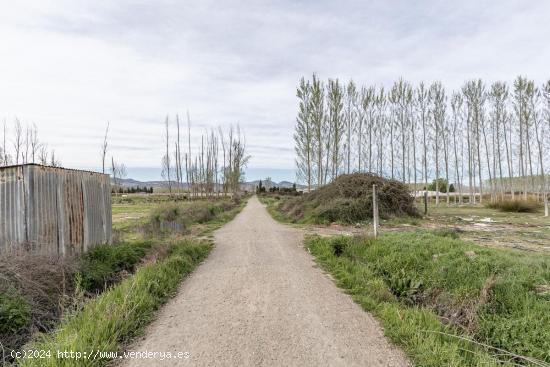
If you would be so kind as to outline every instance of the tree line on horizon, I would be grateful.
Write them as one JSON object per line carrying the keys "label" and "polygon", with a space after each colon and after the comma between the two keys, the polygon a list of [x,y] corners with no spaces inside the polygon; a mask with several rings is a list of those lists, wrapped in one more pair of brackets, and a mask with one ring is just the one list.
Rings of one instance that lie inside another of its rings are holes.
{"label": "tree line on horizon", "polygon": [[[547,207],[548,173],[548,149],[550,133],[550,80],[538,88],[534,81],[518,76],[511,86],[504,82],[497,82],[487,85],[480,79],[466,81],[460,89],[448,93],[439,80],[428,85],[422,82],[415,86],[401,78],[389,88],[373,86],[357,86],[352,80],[345,84],[336,79],[321,80],[315,73],[310,80],[302,77],[297,88],[298,108],[294,136],[296,156],[297,177],[311,189],[327,184],[341,174],[357,172],[371,172],[411,185],[415,191],[420,187],[427,188],[431,178],[437,183],[443,178],[455,186],[462,204],[464,194],[469,197],[469,203],[482,202],[484,194],[490,194],[492,202],[506,196],[527,198],[528,194],[543,198]],[[440,201],[437,188],[436,204]],[[450,200],[447,193],[446,202]]]}

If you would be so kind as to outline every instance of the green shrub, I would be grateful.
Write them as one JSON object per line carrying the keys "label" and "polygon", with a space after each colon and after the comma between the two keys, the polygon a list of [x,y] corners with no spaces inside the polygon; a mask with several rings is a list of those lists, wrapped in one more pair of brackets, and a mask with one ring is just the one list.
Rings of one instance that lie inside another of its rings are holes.
{"label": "green shrub", "polygon": [[102,290],[107,286],[116,282],[121,271],[133,272],[135,267],[138,263],[145,255],[148,249],[151,247],[152,243],[148,241],[137,241],[139,242],[125,243],[114,245],[102,245],[94,247],[82,257],[80,269],[81,269],[82,281],[81,286],[87,291],[92,292]]}
{"label": "green shrub", "polygon": [[[448,181],[444,178],[439,178],[438,180],[434,179],[428,186],[428,191],[437,191],[437,187],[441,193],[446,193],[447,191]],[[449,192],[454,192],[454,185],[453,187],[451,183],[452,190],[449,190]]]}
{"label": "green shrub", "polygon": [[31,310],[29,305],[23,297],[13,291],[8,293],[0,293],[0,334],[14,333],[26,326],[29,322],[31,317]]}
{"label": "green shrub", "polygon": [[503,212],[511,212],[530,213],[534,213],[538,212],[541,207],[540,203],[533,200],[513,199],[509,199],[507,200],[501,200],[493,202],[486,204],[487,208],[497,209]]}

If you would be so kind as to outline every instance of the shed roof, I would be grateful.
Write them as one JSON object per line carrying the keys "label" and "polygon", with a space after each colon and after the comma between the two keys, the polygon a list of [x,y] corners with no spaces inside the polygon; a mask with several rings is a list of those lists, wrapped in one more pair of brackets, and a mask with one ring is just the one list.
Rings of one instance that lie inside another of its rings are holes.
{"label": "shed roof", "polygon": [[17,167],[34,166],[48,169],[59,170],[75,171],[80,172],[84,172],[89,173],[95,175],[102,175],[111,176],[108,174],[104,174],[104,173],[86,170],[75,169],[69,168],[60,167],[45,165],[43,165],[35,163],[27,163],[23,164],[15,165],[4,166],[0,166],[0,171],[5,169],[9,169]]}

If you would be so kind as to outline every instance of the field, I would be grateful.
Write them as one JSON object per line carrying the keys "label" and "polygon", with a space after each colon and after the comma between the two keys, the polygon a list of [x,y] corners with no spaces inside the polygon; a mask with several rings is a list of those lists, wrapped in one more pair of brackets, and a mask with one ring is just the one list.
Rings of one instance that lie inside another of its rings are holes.
{"label": "field", "polygon": [[420,220],[420,226],[427,228],[448,229],[457,231],[460,238],[479,244],[488,246],[516,248],[528,251],[550,251],[550,218],[544,218],[542,210],[535,213],[507,213],[479,205],[473,206],[447,206],[443,203],[438,206],[431,204],[428,209],[428,214],[425,219]]}
{"label": "field", "polygon": [[[398,217],[381,220],[380,232],[393,232],[414,231],[418,229],[438,230],[453,232],[457,237],[483,246],[521,249],[527,251],[550,252],[550,218],[544,218],[542,209],[532,213],[517,213],[503,212],[479,204],[473,205],[459,205],[440,203],[437,207],[432,200],[428,206],[428,214],[417,217]],[[372,223],[364,222],[353,225],[335,222],[327,225],[321,225],[298,223],[294,224],[302,227],[312,233],[327,235],[347,234],[351,235],[372,234]],[[281,221],[292,224],[293,220],[277,209],[280,204],[289,198],[279,195],[266,195],[261,198],[272,215]],[[425,204],[417,199],[415,204],[419,213],[423,213]]]}

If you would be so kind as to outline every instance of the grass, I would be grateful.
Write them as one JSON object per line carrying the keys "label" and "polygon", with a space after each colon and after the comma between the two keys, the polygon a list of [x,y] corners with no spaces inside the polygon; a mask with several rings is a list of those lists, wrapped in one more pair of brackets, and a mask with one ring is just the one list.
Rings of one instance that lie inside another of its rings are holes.
{"label": "grass", "polygon": [[422,366],[460,366],[530,364],[520,355],[550,363],[550,300],[548,293],[540,292],[550,284],[550,258],[541,256],[479,247],[441,234],[437,235],[423,231],[386,234],[375,240],[346,237],[327,238],[313,237],[306,241],[307,246],[319,263],[333,275],[339,286],[345,289],[360,304],[379,318],[387,336],[406,350],[416,364]]}
{"label": "grass", "polygon": [[273,218],[282,223],[296,223],[296,219],[293,218],[287,215],[279,209],[279,206],[291,197],[274,196],[258,195],[260,202],[265,205],[267,210]]}
{"label": "grass", "polygon": [[214,230],[227,222],[236,216],[246,204],[246,200],[220,199],[216,200],[199,200],[190,202],[176,203],[169,203],[158,205],[150,214],[145,228],[149,237],[161,237],[173,234],[187,234],[191,233],[198,236],[205,236],[210,234]]}
{"label": "grass", "polygon": [[102,366],[107,363],[108,359],[83,359],[79,360],[58,358],[57,351],[69,351],[80,352],[99,351],[110,352],[117,351],[133,337],[139,334],[152,318],[155,312],[176,290],[181,280],[195,268],[208,254],[212,246],[210,243],[186,240],[173,245],[170,256],[164,260],[138,269],[135,275],[125,280],[91,301],[78,313],[66,319],[54,333],[43,336],[41,340],[31,345],[31,349],[51,351],[51,358],[43,359],[27,359],[18,361],[21,366]]}
{"label": "grass", "polygon": [[150,216],[150,223],[155,230],[160,230],[162,223],[170,222],[180,224],[182,228],[187,228],[194,224],[204,224],[213,220],[222,214],[236,207],[239,204],[229,200],[221,200],[217,201],[199,201],[183,203],[170,203],[157,206],[152,212]]}
{"label": "grass", "polygon": [[93,248],[88,253],[84,254],[81,260],[80,270],[81,278],[81,285],[86,291],[91,292],[101,291],[117,281],[121,272],[133,272],[137,264],[146,254],[152,245],[152,241],[136,241],[134,242],[127,242],[116,245],[100,245]]}

